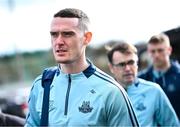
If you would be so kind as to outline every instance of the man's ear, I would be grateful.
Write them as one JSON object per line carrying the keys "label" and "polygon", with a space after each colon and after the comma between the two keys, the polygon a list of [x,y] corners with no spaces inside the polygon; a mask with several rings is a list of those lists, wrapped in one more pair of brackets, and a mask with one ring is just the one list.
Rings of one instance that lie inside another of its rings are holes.
{"label": "man's ear", "polygon": [[108,66],[111,73],[113,74],[114,70],[113,71],[113,67],[111,63],[108,63]]}
{"label": "man's ear", "polygon": [[92,38],[92,32],[86,32],[84,36],[85,38],[84,37],[85,41],[84,39],[85,44],[89,44]]}
{"label": "man's ear", "polygon": [[172,51],[172,47],[170,46],[168,49],[169,57],[171,55]]}

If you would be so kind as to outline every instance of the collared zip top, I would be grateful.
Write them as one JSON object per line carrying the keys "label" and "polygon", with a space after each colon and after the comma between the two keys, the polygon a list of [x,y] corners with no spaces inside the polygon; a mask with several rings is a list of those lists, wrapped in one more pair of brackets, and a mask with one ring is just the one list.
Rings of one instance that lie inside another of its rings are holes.
{"label": "collared zip top", "polygon": [[71,87],[71,76],[72,75],[68,74],[68,85],[66,94],[65,105],[64,115],[67,115],[68,111],[68,107],[69,95]]}
{"label": "collared zip top", "polygon": [[[49,106],[49,126],[139,126],[135,115],[130,102],[124,89],[111,77],[103,72],[92,64],[90,62],[90,66],[82,72],[74,74],[67,74],[62,72],[60,68],[57,71],[54,77],[50,87]],[[40,126],[41,112],[42,114],[43,93],[44,89],[41,84],[42,75],[38,76],[33,84],[29,100],[29,109],[30,113],[27,117],[25,126]]]}

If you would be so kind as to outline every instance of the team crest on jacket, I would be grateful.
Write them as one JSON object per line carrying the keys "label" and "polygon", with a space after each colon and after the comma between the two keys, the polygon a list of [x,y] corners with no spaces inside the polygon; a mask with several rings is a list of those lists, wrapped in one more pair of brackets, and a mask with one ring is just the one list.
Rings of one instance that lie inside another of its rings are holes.
{"label": "team crest on jacket", "polygon": [[135,107],[137,110],[142,111],[146,109],[146,107],[144,103],[145,101],[146,95],[145,94],[141,94],[139,101]]}
{"label": "team crest on jacket", "polygon": [[93,107],[90,107],[90,101],[83,101],[82,105],[79,107],[79,111],[83,113],[88,113],[92,111]]}
{"label": "team crest on jacket", "polygon": [[146,109],[145,105],[143,104],[145,103],[139,103],[136,108],[137,110],[142,111]]}

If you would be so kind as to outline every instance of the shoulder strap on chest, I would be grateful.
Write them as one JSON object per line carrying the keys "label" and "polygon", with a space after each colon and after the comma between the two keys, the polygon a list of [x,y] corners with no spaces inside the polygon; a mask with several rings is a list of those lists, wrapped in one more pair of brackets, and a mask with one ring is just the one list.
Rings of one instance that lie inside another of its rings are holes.
{"label": "shoulder strap on chest", "polygon": [[48,126],[49,109],[49,98],[50,90],[50,86],[53,80],[55,74],[57,70],[57,67],[51,67],[53,68],[48,68],[43,71],[42,78],[42,83],[41,83],[43,88],[44,88],[43,102],[42,107],[42,111],[40,125],[43,126]]}

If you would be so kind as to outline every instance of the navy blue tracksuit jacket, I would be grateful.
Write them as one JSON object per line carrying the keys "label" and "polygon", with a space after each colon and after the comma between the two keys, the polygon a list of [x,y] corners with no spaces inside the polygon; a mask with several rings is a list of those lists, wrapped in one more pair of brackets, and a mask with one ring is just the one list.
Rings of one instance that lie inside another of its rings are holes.
{"label": "navy blue tracksuit jacket", "polygon": [[168,97],[170,101],[178,116],[178,117],[180,121],[180,64],[176,61],[171,61],[171,66],[163,75],[158,78],[157,79],[153,72],[153,68],[152,66],[140,72],[139,73],[139,77],[144,79],[147,80],[158,83],[162,88]]}

